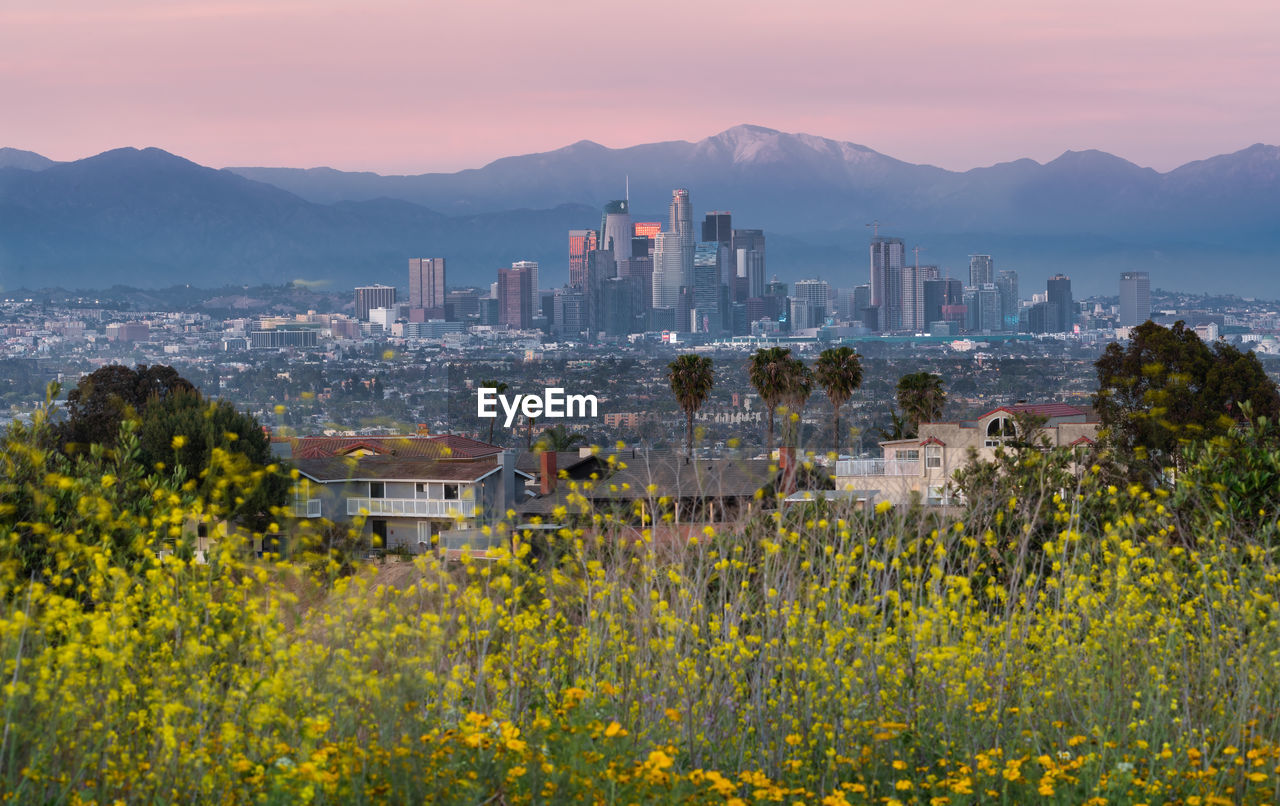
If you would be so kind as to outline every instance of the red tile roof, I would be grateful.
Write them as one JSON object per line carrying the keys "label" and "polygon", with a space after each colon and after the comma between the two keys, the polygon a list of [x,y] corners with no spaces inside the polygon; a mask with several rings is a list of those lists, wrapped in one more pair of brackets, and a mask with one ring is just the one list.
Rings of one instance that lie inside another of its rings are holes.
{"label": "red tile roof", "polygon": [[419,458],[445,458],[466,459],[492,456],[502,452],[500,447],[451,433],[427,436],[405,435],[337,437],[304,437],[297,439],[293,446],[292,455],[294,459],[314,459],[341,456],[363,450],[379,455]]}
{"label": "red tile roof", "polygon": [[1088,414],[1085,410],[1063,403],[1048,403],[1044,404],[1023,404],[1000,406],[981,416],[985,417],[1002,410],[1012,413],[1026,412],[1051,419],[1058,418],[1082,416]]}

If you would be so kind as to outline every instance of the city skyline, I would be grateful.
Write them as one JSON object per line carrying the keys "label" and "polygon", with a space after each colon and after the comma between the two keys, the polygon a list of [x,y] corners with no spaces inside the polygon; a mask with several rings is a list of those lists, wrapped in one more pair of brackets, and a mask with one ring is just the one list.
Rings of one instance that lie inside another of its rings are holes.
{"label": "city skyline", "polygon": [[[1160,170],[1271,139],[1280,128],[1280,52],[1273,47],[1280,21],[1263,3],[1232,0],[1209,7],[1136,0],[1119,9],[1100,0],[1023,4],[994,0],[961,6],[928,0],[909,10],[816,2],[781,8],[651,2],[639,14],[625,8],[569,3],[555,10],[509,2],[418,10],[388,1],[366,4],[357,15],[337,3],[122,2],[107,8],[76,0],[55,7],[0,10],[0,103],[24,113],[7,122],[2,145],[30,149],[62,161],[118,147],[156,145],[214,165],[322,166],[395,173],[460,170],[512,154],[545,151],[585,138],[613,147],[658,140],[693,139],[745,122],[853,141],[909,161],[963,170],[1023,156],[1044,162],[1067,150],[1097,148]],[[669,93],[670,79],[712,71],[734,78],[716,94]],[[563,20],[589,10],[597,28],[616,35],[584,38]],[[877,31],[848,47],[857,32]],[[626,58],[633,51],[665,58]],[[682,26],[663,23],[678,12]]]}

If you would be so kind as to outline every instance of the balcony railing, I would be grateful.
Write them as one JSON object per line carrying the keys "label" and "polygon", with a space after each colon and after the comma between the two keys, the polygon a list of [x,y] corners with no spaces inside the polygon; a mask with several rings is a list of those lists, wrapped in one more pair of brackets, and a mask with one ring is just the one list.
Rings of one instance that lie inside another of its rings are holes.
{"label": "balcony railing", "polygon": [[836,470],[837,477],[860,476],[917,476],[921,474],[920,460],[869,459],[837,461]]}
{"label": "balcony railing", "polygon": [[362,510],[371,516],[475,517],[476,513],[476,503],[472,500],[447,500],[384,498],[348,498],[347,503],[347,514],[351,516],[360,515]]}
{"label": "balcony railing", "polygon": [[295,500],[293,506],[293,513],[296,518],[321,518],[321,499],[306,499],[304,500]]}

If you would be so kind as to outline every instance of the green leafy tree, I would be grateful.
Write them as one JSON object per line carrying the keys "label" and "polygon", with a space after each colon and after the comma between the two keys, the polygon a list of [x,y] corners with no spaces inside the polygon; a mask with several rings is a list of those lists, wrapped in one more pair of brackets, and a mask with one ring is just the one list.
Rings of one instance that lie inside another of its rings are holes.
{"label": "green leafy tree", "polygon": [[695,414],[708,397],[713,386],[714,379],[711,358],[689,354],[683,354],[668,365],[668,381],[678,403],[686,415],[686,454],[692,458],[693,448],[693,422]]}
{"label": "green leafy tree", "polygon": [[1094,400],[1107,441],[1119,461],[1132,457],[1131,476],[1158,475],[1163,467],[1184,465],[1182,449],[1196,440],[1207,440],[1223,435],[1246,418],[1245,412],[1275,420],[1280,414],[1280,395],[1252,352],[1244,353],[1222,341],[1210,347],[1180,321],[1169,329],[1149,321],[1134,329],[1127,345],[1112,343],[1095,363],[1099,384]]}
{"label": "green leafy tree", "polygon": [[151,401],[164,399],[176,392],[191,392],[194,386],[169,365],[138,365],[134,370],[122,365],[106,365],[81,378],[76,387],[67,396],[68,419],[58,427],[56,434],[59,444],[66,454],[84,450],[91,444],[114,444],[121,422],[137,417]]}
{"label": "green leafy tree", "polygon": [[899,379],[896,389],[897,402],[905,418],[911,425],[911,435],[918,434],[920,423],[939,420],[945,408],[946,400],[942,377],[928,372],[919,372],[906,375]]}
{"label": "green leafy tree", "polygon": [[858,353],[847,346],[825,349],[819,356],[815,365],[814,372],[817,383],[823,388],[834,410],[835,447],[836,455],[840,455],[842,434],[840,426],[840,413],[842,408],[862,382],[862,367]]}
{"label": "green leafy tree", "polygon": [[786,375],[788,364],[792,360],[789,348],[775,347],[757,349],[751,356],[748,363],[748,374],[750,382],[756,390],[765,406],[767,429],[766,452],[772,454],[774,436],[774,415],[777,408],[782,402],[786,391]]}
{"label": "green leafy tree", "polygon": [[174,392],[162,400],[155,400],[143,410],[138,432],[139,455],[145,467],[173,477],[178,483],[193,479],[202,495],[219,509],[223,517],[248,519],[258,528],[270,521],[271,509],[284,503],[289,486],[286,478],[273,462],[268,436],[255,418],[238,410],[226,400],[206,400],[195,390]]}

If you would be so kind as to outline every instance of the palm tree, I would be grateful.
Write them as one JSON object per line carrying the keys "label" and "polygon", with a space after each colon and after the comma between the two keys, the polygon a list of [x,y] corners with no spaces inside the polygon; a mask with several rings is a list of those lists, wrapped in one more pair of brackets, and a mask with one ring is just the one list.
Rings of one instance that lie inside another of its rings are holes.
{"label": "palm tree", "polygon": [[[506,383],[494,380],[487,380],[480,383],[480,388],[494,388],[496,394],[501,395],[510,388]],[[488,442],[493,445],[494,434],[494,430],[497,420],[497,416],[490,420],[489,436]]]}
{"label": "palm tree", "polygon": [[544,429],[535,444],[540,450],[553,452],[570,451],[574,449],[575,445],[586,442],[586,436],[579,432],[569,432],[562,423],[550,428]]}
{"label": "palm tree", "polygon": [[693,444],[693,423],[694,415],[708,397],[713,385],[712,359],[691,354],[683,354],[669,364],[668,381],[680,407],[684,410],[687,420],[687,455],[692,458]]}
{"label": "palm tree", "polygon": [[767,422],[766,454],[772,455],[774,430],[774,412],[782,400],[785,392],[784,377],[787,362],[791,360],[789,349],[780,347],[759,348],[750,356],[748,368],[749,380],[756,390],[765,406]]}
{"label": "palm tree", "polygon": [[941,376],[926,372],[919,372],[902,376],[897,386],[897,402],[905,417],[912,425],[915,434],[919,433],[920,423],[934,421],[940,418],[945,407],[946,399]]}
{"label": "palm tree", "polygon": [[788,356],[783,367],[783,393],[782,400],[789,409],[786,430],[787,437],[784,441],[798,448],[799,431],[798,420],[812,391],[814,382],[814,373],[799,359]]}
{"label": "palm tree", "polygon": [[835,449],[837,458],[840,454],[842,433],[840,427],[840,410],[862,382],[862,370],[859,354],[848,346],[826,349],[820,354],[815,366],[815,374],[817,382],[824,390],[834,410],[835,422]]}

